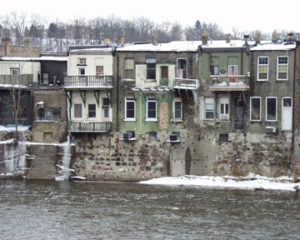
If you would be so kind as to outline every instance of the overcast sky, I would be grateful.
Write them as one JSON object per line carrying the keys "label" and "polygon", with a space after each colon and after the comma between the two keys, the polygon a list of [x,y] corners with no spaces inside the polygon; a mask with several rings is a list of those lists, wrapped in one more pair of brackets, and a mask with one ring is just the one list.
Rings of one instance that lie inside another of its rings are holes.
{"label": "overcast sky", "polygon": [[277,0],[251,0],[246,1],[240,0],[160,0],[111,0],[74,0],[70,1],[64,0],[10,0],[1,5],[1,15],[14,11],[18,13],[22,12],[29,15],[33,13],[46,17],[50,20],[55,20],[70,21],[74,18],[83,17],[88,19],[95,17],[106,17],[113,14],[122,18],[145,17],[155,22],[160,23],[168,21],[181,23],[184,26],[189,25],[193,25],[197,19],[207,22],[215,22],[226,32],[232,32],[232,27],[241,30],[255,30],[259,29],[265,32],[271,32],[275,29],[280,30],[284,29],[290,31],[292,30],[300,32],[300,13],[299,15],[300,0],[281,1]]}

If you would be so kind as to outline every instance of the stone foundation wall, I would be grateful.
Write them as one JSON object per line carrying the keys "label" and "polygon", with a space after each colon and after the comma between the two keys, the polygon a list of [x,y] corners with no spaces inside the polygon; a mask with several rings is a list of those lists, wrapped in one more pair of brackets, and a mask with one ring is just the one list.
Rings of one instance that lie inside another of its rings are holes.
{"label": "stone foundation wall", "polygon": [[73,154],[71,168],[75,169],[75,175],[86,177],[89,180],[119,180],[132,181],[145,179],[149,179],[157,177],[166,176],[168,171],[168,148],[166,143],[164,134],[160,133],[157,141],[149,141],[146,137],[136,136],[136,141],[124,141],[119,133],[112,133],[108,134],[78,134],[72,136],[72,142],[75,143],[75,156]]}

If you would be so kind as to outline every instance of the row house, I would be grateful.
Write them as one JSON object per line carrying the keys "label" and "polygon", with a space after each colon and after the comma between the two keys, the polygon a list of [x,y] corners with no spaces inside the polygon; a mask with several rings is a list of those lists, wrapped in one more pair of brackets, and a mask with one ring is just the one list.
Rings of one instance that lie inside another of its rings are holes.
{"label": "row house", "polygon": [[151,141],[155,141],[159,139],[164,139],[163,141],[180,142],[180,128],[183,128],[182,124],[187,116],[187,108],[188,100],[194,101],[192,91],[196,91],[199,87],[199,82],[196,76],[197,72],[196,68],[197,52],[199,42],[194,42],[146,43],[137,43],[118,48],[117,52],[118,60],[118,67],[117,72],[119,85],[117,118],[118,120],[119,131],[123,133],[123,140],[134,140],[138,135],[145,136]]}
{"label": "row house", "polygon": [[69,129],[70,133],[105,133],[110,131],[112,127],[112,101],[111,103],[113,84],[113,72],[114,50],[113,46],[105,46],[75,47],[70,47],[68,61],[67,75],[64,80],[64,88],[66,92],[68,100],[68,111]]}

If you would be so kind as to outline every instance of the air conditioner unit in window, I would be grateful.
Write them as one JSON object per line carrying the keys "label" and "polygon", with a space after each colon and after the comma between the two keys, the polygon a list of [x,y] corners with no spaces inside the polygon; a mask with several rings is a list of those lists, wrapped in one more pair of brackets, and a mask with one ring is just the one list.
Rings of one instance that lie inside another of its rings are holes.
{"label": "air conditioner unit in window", "polygon": [[123,133],[123,140],[126,141],[130,141],[135,140],[135,132],[134,131],[130,131],[130,132]]}
{"label": "air conditioner unit in window", "polygon": [[268,133],[276,133],[276,127],[270,126],[266,126],[265,128],[265,132]]}
{"label": "air conditioner unit in window", "polygon": [[177,143],[180,142],[180,136],[177,134],[170,134],[169,139],[167,142],[173,143]]}

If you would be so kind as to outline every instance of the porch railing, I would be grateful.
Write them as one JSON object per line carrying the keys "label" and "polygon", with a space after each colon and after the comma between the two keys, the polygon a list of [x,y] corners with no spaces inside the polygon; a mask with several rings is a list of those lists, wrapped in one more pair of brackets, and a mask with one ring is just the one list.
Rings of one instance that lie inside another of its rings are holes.
{"label": "porch railing", "polygon": [[190,90],[198,89],[199,87],[199,83],[198,79],[191,79],[179,78],[175,78],[175,80],[173,82],[173,88],[180,89],[192,89]]}
{"label": "porch railing", "polygon": [[70,132],[77,133],[97,133],[103,132],[101,133],[110,132],[112,127],[112,123],[110,122],[91,122],[87,123],[77,122],[70,122],[69,124],[69,128]]}
{"label": "porch railing", "polygon": [[100,88],[98,87],[108,88],[112,88],[113,84],[113,77],[109,75],[103,75],[99,76],[66,76],[64,80],[64,84],[65,88],[84,88],[88,87],[92,88],[95,87]]}

